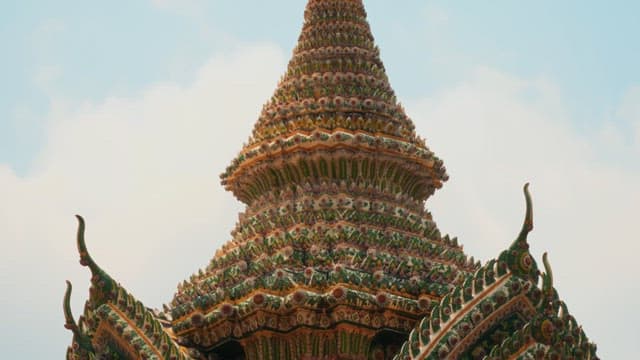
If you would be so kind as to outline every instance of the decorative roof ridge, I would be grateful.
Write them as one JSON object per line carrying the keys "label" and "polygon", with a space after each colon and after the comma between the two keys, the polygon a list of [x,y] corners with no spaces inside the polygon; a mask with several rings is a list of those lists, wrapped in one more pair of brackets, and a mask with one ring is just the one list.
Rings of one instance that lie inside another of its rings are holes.
{"label": "decorative roof ridge", "polygon": [[[529,303],[531,313],[526,324],[516,330],[513,337],[519,339],[530,334],[533,339],[530,346],[543,349],[543,355],[550,353],[564,355],[569,355],[567,344],[575,344],[576,351],[587,354],[589,359],[597,359],[595,345],[589,342],[584,333],[567,310],[566,305],[559,298],[556,290],[553,286],[553,273],[546,253],[542,256],[545,272],[541,273],[530,253],[526,235],[533,229],[532,203],[528,182],[524,187],[526,206],[524,222],[520,233],[509,249],[502,252],[498,258],[489,261],[466,279],[463,284],[456,287],[446,294],[432,310],[430,315],[422,319],[411,332],[395,359],[418,359],[453,356],[456,347],[467,336],[473,332],[473,324],[478,325],[487,315],[483,305],[486,304],[490,315],[522,297]],[[500,344],[496,345],[485,359],[505,358],[505,352],[514,340],[508,337]],[[520,346],[512,351],[522,350]]]}
{"label": "decorative roof ridge", "polygon": [[536,358],[564,359],[568,358],[598,360],[596,353],[597,347],[594,343],[590,342],[582,328],[569,312],[565,302],[559,299],[557,291],[553,286],[553,274],[546,252],[543,256],[545,272],[541,274],[542,280],[542,291],[545,298],[540,304],[536,315],[520,329],[501,343],[492,348],[490,352],[483,360],[497,360],[507,358],[516,358],[528,354]]}
{"label": "decorative roof ridge", "polygon": [[[72,345],[67,352],[67,359],[93,359],[97,356],[94,343],[96,331],[101,320],[116,324],[119,320],[123,323],[113,328],[117,331],[113,335],[132,338],[124,343],[134,346],[130,350],[138,354],[145,354],[143,358],[158,359],[157,355],[167,359],[189,359],[185,352],[174,340],[154,313],[121,286],[93,260],[87,248],[85,238],[85,220],[79,215],[75,215],[78,220],[77,243],[81,265],[89,267],[92,273],[90,295],[89,299],[85,306],[84,315],[76,323],[70,307],[70,300],[72,285],[68,280],[63,302],[63,308],[65,319],[65,327],[74,333]],[[134,345],[132,339],[137,337],[141,340]],[[129,331],[128,336],[123,332]],[[86,324],[90,328],[83,328]],[[129,326],[133,331],[127,330]]]}
{"label": "decorative roof ridge", "polygon": [[[505,266],[499,261],[492,259],[480,268],[472,275],[467,276],[466,280],[440,299],[439,303],[432,308],[431,313],[420,321],[411,332],[408,339],[395,359],[404,359],[403,355],[409,355],[412,359],[425,352],[436,351],[435,347],[447,334],[450,327],[461,321],[465,314],[469,313],[476,304],[474,300],[479,301],[483,298],[482,294],[491,294],[508,280],[513,274],[507,271]],[[466,312],[458,313],[466,308]]]}
{"label": "decorative roof ridge", "polygon": [[[133,346],[136,353],[157,354],[166,359],[177,359],[186,360],[190,358],[185,351],[176,341],[171,333],[172,329],[160,321],[152,310],[146,307],[143,303],[121,286],[117,286],[114,299],[95,310],[102,321],[113,322],[114,315],[123,321],[121,327],[115,326],[118,335],[124,337],[131,336],[132,338],[137,337],[140,341],[141,346]],[[127,332],[127,326],[134,330]],[[133,339],[129,343],[134,344]]]}
{"label": "decorative roof ridge", "polygon": [[[528,281],[535,285],[538,281],[539,272],[529,250],[527,235],[533,228],[533,220],[532,201],[529,189],[529,182],[523,186],[526,208],[522,229],[517,237],[508,250],[503,251],[497,259],[491,259],[470,276],[469,274],[462,285],[458,285],[442,298],[439,304],[432,309],[431,314],[418,323],[403,346],[396,359],[401,359],[404,354],[413,358],[426,352],[437,351],[436,346],[448,336],[449,331],[455,331],[450,328],[463,321],[464,317],[471,313],[474,307],[479,305],[484,298],[494,293],[511,278]],[[520,285],[515,293],[519,294],[526,286]],[[458,312],[467,309],[462,313]]]}
{"label": "decorative roof ridge", "polygon": [[94,352],[93,346],[91,342],[91,338],[80,328],[80,323],[75,321],[71,308],[70,301],[72,290],[72,286],[71,282],[67,280],[66,282],[67,286],[63,299],[63,309],[65,320],[64,327],[72,332],[73,334],[72,344],[78,344],[76,349],[69,347],[67,351],[67,358],[69,358],[73,351],[79,352],[88,356]]}

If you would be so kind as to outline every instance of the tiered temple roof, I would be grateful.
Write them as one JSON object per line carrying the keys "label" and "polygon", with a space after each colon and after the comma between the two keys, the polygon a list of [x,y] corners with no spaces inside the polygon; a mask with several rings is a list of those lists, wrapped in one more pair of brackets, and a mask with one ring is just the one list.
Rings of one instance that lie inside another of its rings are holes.
{"label": "tiered temple roof", "polygon": [[553,286],[553,276],[546,252],[543,257],[545,272],[541,274],[529,250],[527,235],[533,228],[532,206],[527,184],[524,189],[527,203],[525,220],[520,234],[510,247],[466,278],[462,286],[458,286],[442,298],[429,315],[422,319],[409,336],[408,340],[394,359],[484,359],[489,360],[512,359],[597,359],[595,345],[589,342],[584,332],[570,313]]}
{"label": "tiered temple roof", "polygon": [[85,304],[84,313],[76,323],[70,309],[71,283],[67,281],[67,290],[64,297],[63,306],[65,318],[65,327],[73,332],[72,344],[67,351],[67,359],[152,359],[183,360],[190,359],[186,349],[178,345],[166,317],[147,308],[130,294],[96,264],[88,252],[84,237],[85,224],[82,217],[77,216],[79,223],[77,243],[81,264],[90,268],[92,276],[89,300]]}
{"label": "tiered temple roof", "polygon": [[441,234],[424,203],[448,178],[443,163],[414,132],[414,125],[396,99],[379,56],[361,0],[309,0],[302,32],[284,77],[259,117],[249,141],[221,176],[223,185],[247,206],[232,233],[232,239],[221,248],[208,265],[179,285],[171,304],[162,312],[149,310],[131,296],[92,261],[84,244],[84,222],[80,219],[78,243],[82,263],[91,268],[93,287],[82,318],[76,324],[68,306],[69,289],[65,298],[65,316],[75,338],[66,358],[83,359],[101,356],[128,359],[348,359],[502,358],[534,358],[548,354],[572,354],[576,358],[595,359],[595,350],[558,299],[548,268],[539,287],[539,273],[525,239],[532,226],[530,199],[527,192],[527,216],[523,230],[513,245],[496,259],[482,266],[464,253],[457,240]]}

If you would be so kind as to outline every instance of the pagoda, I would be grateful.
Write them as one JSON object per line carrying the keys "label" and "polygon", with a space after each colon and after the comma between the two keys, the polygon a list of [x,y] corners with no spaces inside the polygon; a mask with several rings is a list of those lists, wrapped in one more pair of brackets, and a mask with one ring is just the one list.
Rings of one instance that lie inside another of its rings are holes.
{"label": "pagoda", "polygon": [[218,250],[210,263],[179,285],[172,301],[161,310],[148,309],[99,266],[88,252],[84,237],[85,223],[80,216],[77,240],[81,263],[92,271],[90,295],[81,318],[76,322],[70,309],[70,282],[64,298],[65,326],[74,333],[66,359],[202,359],[597,359],[595,345],[591,344],[554,289],[552,272],[545,254],[542,273],[528,249],[527,235],[533,227],[531,198],[525,185],[526,208],[522,230],[513,243],[495,258],[483,264],[466,255],[457,239],[441,234],[424,203],[448,178],[443,162],[428,148],[394,95],[369,26],[362,0],[309,0],[305,11],[303,28],[289,65],[270,100],[264,105],[249,140],[221,176],[223,186],[246,206],[231,234],[231,240]]}

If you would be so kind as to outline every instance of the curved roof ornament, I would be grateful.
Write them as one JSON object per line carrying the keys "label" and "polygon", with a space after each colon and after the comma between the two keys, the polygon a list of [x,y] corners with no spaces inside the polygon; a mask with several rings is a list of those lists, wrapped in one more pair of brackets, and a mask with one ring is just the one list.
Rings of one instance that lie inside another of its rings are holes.
{"label": "curved roof ornament", "polygon": [[67,286],[63,300],[63,308],[65,319],[65,328],[70,330],[76,335],[78,335],[78,327],[73,316],[71,309],[70,302],[70,298],[72,290],[72,286],[71,282],[67,280],[66,282]]}
{"label": "curved roof ornament", "polygon": [[70,299],[72,291],[72,286],[71,282],[67,280],[66,282],[67,286],[64,296],[63,301],[63,309],[65,320],[64,327],[69,330],[74,334],[74,342],[78,344],[79,349],[75,351],[84,351],[87,353],[93,353],[93,346],[89,337],[84,334],[74,319],[70,304]]}
{"label": "curved roof ornament", "polygon": [[553,274],[551,266],[549,261],[547,251],[543,255],[543,261],[545,272],[542,276],[543,283],[542,288],[543,292],[548,296],[553,294]]}
{"label": "curved roof ornament", "polygon": [[91,295],[91,299],[94,303],[101,304],[105,302],[109,297],[114,286],[114,280],[103,270],[102,270],[92,258],[87,249],[84,235],[85,229],[85,220],[79,215],[75,215],[79,222],[77,234],[77,245],[80,256],[80,264],[90,268],[92,275],[91,281],[94,286]]}
{"label": "curved roof ornament", "polygon": [[533,218],[532,201],[531,196],[529,190],[529,183],[526,183],[523,189],[525,197],[526,205],[526,209],[525,216],[522,228],[520,233],[517,238],[515,242],[518,243],[526,243],[528,233],[532,231],[533,227]]}
{"label": "curved roof ornament", "polygon": [[529,245],[527,241],[528,234],[533,228],[533,216],[532,201],[529,189],[529,183],[525,183],[523,190],[525,196],[526,208],[525,215],[521,231],[516,239],[509,248],[500,255],[500,260],[506,262],[512,273],[518,276],[525,277],[535,281],[538,279],[538,272],[537,265],[529,251]]}

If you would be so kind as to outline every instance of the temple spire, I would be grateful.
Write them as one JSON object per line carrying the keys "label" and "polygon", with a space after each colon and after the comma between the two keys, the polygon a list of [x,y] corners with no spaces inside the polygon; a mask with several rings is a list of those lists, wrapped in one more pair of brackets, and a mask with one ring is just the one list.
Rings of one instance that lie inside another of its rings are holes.
{"label": "temple spire", "polygon": [[[442,236],[425,207],[425,201],[448,179],[443,164],[414,132],[414,125],[398,102],[389,83],[361,0],[310,0],[306,8],[304,25],[285,74],[259,116],[250,140],[221,177],[226,188],[247,205],[232,234],[233,238],[218,251],[208,267],[180,286],[171,304],[173,326],[190,341],[207,343],[224,354],[229,336],[219,336],[225,323],[218,320],[218,315],[251,325],[233,328],[233,335],[247,351],[250,358],[285,358],[277,350],[285,332],[287,340],[339,342],[363,345],[363,349],[341,347],[334,349],[321,344],[311,358],[362,358],[363,353],[387,351],[385,332],[406,333],[416,319],[431,311],[434,299],[440,297],[478,266],[468,260],[457,240]],[[271,314],[275,305],[291,314],[312,311],[312,317],[274,314],[264,321],[246,318],[267,309]],[[313,328],[327,330],[321,335],[306,331]],[[392,342],[399,346],[400,337],[393,336]],[[302,353],[288,358],[304,358]]]}
{"label": "temple spire", "polygon": [[[414,125],[398,102],[387,76],[366,17],[366,12],[361,0],[310,0],[307,5],[304,24],[286,72],[271,98],[263,108],[248,143],[221,176],[223,185],[240,200],[249,204],[270,191],[286,188],[290,185],[316,182],[323,174],[311,174],[314,168],[296,169],[298,163],[292,164],[291,160],[304,152],[309,160],[332,157],[340,150],[348,151],[355,157],[379,160],[389,155],[386,166],[398,161],[398,171],[395,181],[402,178],[403,184],[371,184],[375,186],[389,186],[390,196],[403,195],[420,202],[425,200],[448,179],[443,164],[416,134]],[[336,171],[332,170],[322,181],[339,184]],[[353,179],[367,174],[366,170],[352,173]],[[281,175],[274,172],[276,166],[283,168],[286,173]],[[342,173],[343,178],[350,169],[357,169],[358,163]]]}

